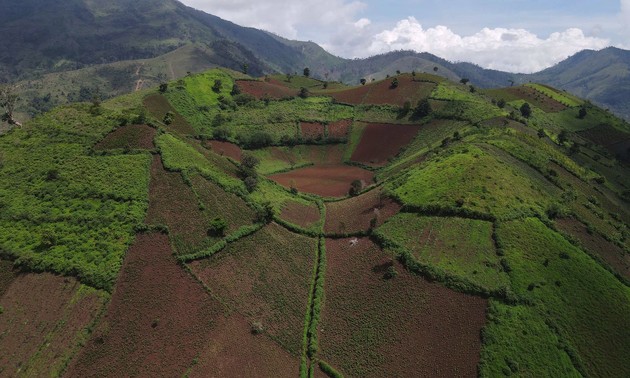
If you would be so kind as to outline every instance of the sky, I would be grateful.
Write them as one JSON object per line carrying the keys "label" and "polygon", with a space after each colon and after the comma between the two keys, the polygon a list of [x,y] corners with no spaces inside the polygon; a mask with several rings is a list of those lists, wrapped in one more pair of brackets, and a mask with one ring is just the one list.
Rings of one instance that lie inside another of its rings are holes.
{"label": "sky", "polygon": [[610,46],[630,49],[630,0],[453,0],[449,1],[401,0],[390,2],[371,0],[179,0],[187,5],[241,25],[266,30],[286,38],[315,42],[331,53],[346,58],[362,58],[395,50],[411,50],[431,53],[454,62],[471,62],[487,68],[511,72],[532,73],[551,66],[584,49],[598,50]]}

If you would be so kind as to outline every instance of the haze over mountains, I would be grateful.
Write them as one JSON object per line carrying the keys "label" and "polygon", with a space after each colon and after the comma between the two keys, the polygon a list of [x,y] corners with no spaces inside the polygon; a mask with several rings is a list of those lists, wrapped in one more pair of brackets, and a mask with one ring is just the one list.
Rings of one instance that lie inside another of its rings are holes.
{"label": "haze over mountains", "polygon": [[[399,51],[368,58],[351,60],[334,56],[312,42],[291,41],[264,31],[243,27],[186,6],[175,0],[106,1],[74,0],[51,2],[39,0],[0,0],[0,33],[4,36],[0,42],[0,82],[25,81],[20,84],[24,110],[32,114],[47,110],[60,103],[89,99],[94,88],[98,88],[102,95],[111,96],[154,85],[162,81],[217,66],[241,70],[245,63],[250,74],[301,72],[304,67],[310,67],[312,76],[355,84],[362,77],[379,79],[398,71],[432,71],[437,66],[439,75],[455,80],[466,77],[477,87],[501,87],[533,81],[549,84],[586,98],[626,118],[630,118],[630,107],[625,99],[630,97],[630,52],[611,47],[600,51],[583,51],[551,68],[535,74],[516,74],[485,69],[469,63],[452,63],[431,54]],[[75,71],[62,76],[57,73]]]}

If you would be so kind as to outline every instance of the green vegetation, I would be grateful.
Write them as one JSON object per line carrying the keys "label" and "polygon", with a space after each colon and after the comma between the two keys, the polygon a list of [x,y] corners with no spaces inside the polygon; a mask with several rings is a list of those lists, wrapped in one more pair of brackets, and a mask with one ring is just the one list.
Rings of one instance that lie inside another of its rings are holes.
{"label": "green vegetation", "polygon": [[539,84],[529,83],[531,84],[525,84],[525,86],[533,88],[537,91],[552,99],[561,103],[568,107],[575,107],[580,106],[583,102],[574,96],[564,93],[559,92],[551,87]]}

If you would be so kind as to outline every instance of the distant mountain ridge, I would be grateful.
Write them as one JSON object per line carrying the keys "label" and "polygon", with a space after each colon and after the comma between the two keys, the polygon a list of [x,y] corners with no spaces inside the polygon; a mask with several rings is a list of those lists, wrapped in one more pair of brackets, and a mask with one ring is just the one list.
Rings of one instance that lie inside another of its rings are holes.
{"label": "distant mountain ridge", "polygon": [[[583,51],[550,68],[535,74],[517,74],[485,69],[470,63],[454,63],[428,53],[397,51],[362,59],[346,59],[334,56],[313,42],[292,41],[257,29],[244,27],[192,8],[174,0],[105,0],[69,0],[53,3],[43,0],[0,0],[0,61],[0,82],[27,80],[30,93],[22,93],[32,113],[47,109],[40,104],[48,98],[48,107],[79,98],[80,87],[97,86],[105,95],[115,95],[138,88],[137,79],[146,85],[154,85],[157,81],[179,77],[189,71],[197,72],[217,65],[241,71],[245,64],[251,76],[260,76],[266,73],[301,73],[304,67],[309,67],[313,76],[357,85],[361,78],[380,79],[397,71],[433,72],[453,80],[467,77],[473,85],[483,88],[502,87],[533,81],[549,84],[590,100],[630,120],[630,51],[613,48],[596,51]],[[130,68],[121,69],[119,64],[112,67],[105,66],[89,75],[75,75],[77,84],[72,95],[52,96],[45,90],[53,83],[65,80],[59,78],[43,80],[42,75],[54,72],[66,72],[96,65],[126,61],[128,67],[144,64],[135,60],[155,58],[189,45],[197,45],[196,53],[190,55],[190,47],[168,67],[164,65],[141,78],[143,71]],[[188,68],[185,72],[171,68],[173,64]],[[121,85],[113,86],[106,83],[115,81]]]}

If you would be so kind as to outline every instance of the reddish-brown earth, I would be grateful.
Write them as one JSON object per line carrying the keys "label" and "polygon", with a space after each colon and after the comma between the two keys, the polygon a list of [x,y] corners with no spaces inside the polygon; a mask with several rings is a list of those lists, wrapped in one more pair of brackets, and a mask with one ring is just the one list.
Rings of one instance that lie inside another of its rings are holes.
{"label": "reddish-brown earth", "polygon": [[208,339],[212,338],[212,330],[223,311],[222,305],[207,294],[203,287],[179,266],[172,255],[168,237],[162,234],[138,234],[135,242],[128,251],[107,312],[99,323],[88,343],[70,367],[68,377],[100,376],[115,377],[127,376],[166,377],[180,377],[205,347]]}
{"label": "reddish-brown earth", "polygon": [[102,140],[94,146],[94,150],[120,149],[145,149],[149,150],[155,148],[153,141],[158,130],[146,125],[127,125],[119,128],[109,134]]}
{"label": "reddish-brown earth", "polygon": [[[325,298],[319,330],[320,357],[347,376],[378,377],[393,376],[412,377],[476,376],[481,347],[480,332],[485,323],[487,300],[459,293],[410,274],[403,267],[366,238],[359,238],[355,246],[351,246],[351,239],[326,239],[327,263],[325,285]],[[399,274],[394,278],[385,280],[384,274],[391,265]]]}
{"label": "reddish-brown earth", "polygon": [[514,87],[506,88],[505,91],[515,96],[524,100],[546,112],[559,112],[563,110],[567,109],[567,106],[539,92],[533,88],[524,86]]}
{"label": "reddish-brown earth", "polygon": [[307,205],[292,201],[287,201],[281,211],[280,217],[285,220],[305,228],[309,228],[320,220],[320,213],[318,207],[313,204]]}
{"label": "reddish-brown earth", "polygon": [[344,139],[348,137],[349,131],[352,124],[352,120],[342,120],[334,122],[328,124],[328,134],[329,138],[333,138]]}
{"label": "reddish-brown earth", "polygon": [[350,160],[374,166],[382,166],[387,164],[389,159],[395,157],[403,147],[410,143],[417,134],[421,126],[407,125],[379,124],[374,123],[366,126],[359,143],[352,155]]}
{"label": "reddish-brown earth", "polygon": [[5,260],[0,259],[0,298],[4,293],[8,289],[15,278],[16,278],[17,274],[13,269],[13,262]]}
{"label": "reddish-brown earth", "polygon": [[320,140],[324,139],[325,135],[325,125],[320,123],[308,122],[301,122],[300,125],[303,140]]}
{"label": "reddish-brown earth", "polygon": [[151,178],[149,188],[149,207],[146,218],[146,223],[156,225],[160,224],[168,226],[172,237],[191,247],[199,244],[206,238],[208,226],[194,194],[189,186],[185,184],[179,172],[167,172],[164,168],[160,156],[156,154],[151,167]]}
{"label": "reddish-brown earth", "polygon": [[555,221],[556,227],[562,231],[576,238],[585,249],[595,255],[598,256],[616,272],[630,280],[630,255],[626,254],[622,249],[605,239],[595,232],[589,233],[587,226],[577,220],[570,218],[566,218]]}
{"label": "reddish-brown earth", "polygon": [[221,156],[226,156],[240,162],[242,156],[242,152],[241,148],[237,145],[229,142],[220,141],[216,140],[208,140],[206,145],[209,145],[212,151]]}
{"label": "reddish-brown earth", "polygon": [[380,189],[375,189],[359,196],[336,202],[326,203],[326,212],[325,233],[343,234],[361,231],[367,231],[370,227],[372,219],[376,219],[376,226],[383,224],[385,220],[389,219],[399,211],[401,207],[398,203],[382,195]]}
{"label": "reddish-brown earth", "polygon": [[402,106],[407,100],[413,106],[421,99],[429,96],[435,87],[435,83],[431,82],[416,80],[410,75],[397,75],[399,85],[395,89],[391,85],[393,78],[386,79],[381,81],[339,91],[325,92],[339,102],[354,105],[364,104],[385,105]]}
{"label": "reddish-brown earth", "polygon": [[104,305],[105,297],[95,290],[83,287],[73,278],[66,278],[46,273],[41,274],[22,274],[13,280],[0,300],[3,312],[0,318],[0,376],[46,376],[57,376],[81,345],[86,328],[91,326]]}
{"label": "reddish-brown earth", "polygon": [[268,82],[263,81],[241,80],[237,80],[236,83],[240,87],[242,92],[249,94],[259,99],[266,97],[276,99],[295,96],[297,95],[297,90],[287,87],[277,80],[271,80]]}
{"label": "reddish-brown earth", "polygon": [[363,99],[366,97],[370,90],[370,85],[362,85],[364,86],[357,87],[336,92],[329,93],[329,95],[339,102],[342,103],[354,105],[359,105],[363,103]]}
{"label": "reddish-brown earth", "polygon": [[144,100],[144,104],[149,113],[159,120],[163,119],[167,112],[171,111],[174,115],[173,122],[165,128],[180,134],[194,134],[194,131],[190,124],[174,109],[168,101],[167,98],[160,94],[155,94],[146,97]]}
{"label": "reddish-brown earth", "polygon": [[251,322],[261,322],[265,334],[269,335],[296,357],[301,353],[304,320],[311,283],[317,240],[292,233],[273,222],[253,235],[241,239],[229,245],[210,259],[199,260],[189,264],[191,271],[224,303],[244,316]]}
{"label": "reddish-brown earth", "polygon": [[362,180],[367,184],[373,183],[374,174],[367,170],[352,166],[338,165],[323,166],[312,166],[288,172],[269,176],[273,180],[286,187],[289,188],[293,185],[300,191],[314,194],[326,197],[339,197],[347,195],[349,191],[351,183],[355,180]]}

